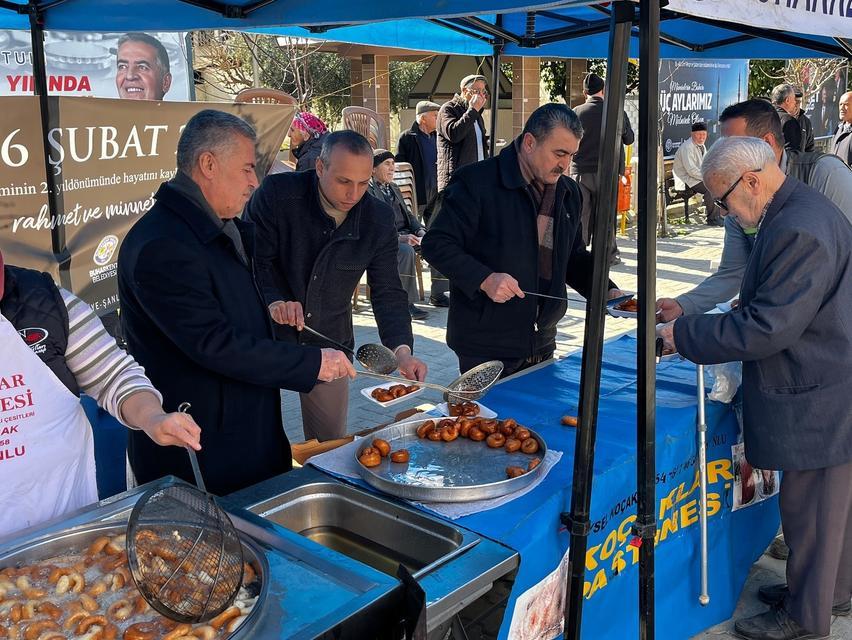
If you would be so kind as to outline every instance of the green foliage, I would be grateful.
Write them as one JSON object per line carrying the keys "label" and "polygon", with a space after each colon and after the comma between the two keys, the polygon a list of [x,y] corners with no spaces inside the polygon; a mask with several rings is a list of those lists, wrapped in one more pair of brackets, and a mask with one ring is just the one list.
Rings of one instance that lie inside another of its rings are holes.
{"label": "green foliage", "polygon": [[390,111],[395,114],[408,107],[408,96],[429,65],[425,62],[411,62],[391,60],[389,63],[390,85]]}
{"label": "green foliage", "polygon": [[749,60],[749,69],[748,92],[749,97],[769,97],[773,87],[784,81],[785,69],[785,61],[781,60]]}
{"label": "green foliage", "polygon": [[541,78],[548,93],[551,101],[561,100],[567,102],[566,88],[567,84],[566,74],[567,64],[564,60],[543,60],[540,69]]}

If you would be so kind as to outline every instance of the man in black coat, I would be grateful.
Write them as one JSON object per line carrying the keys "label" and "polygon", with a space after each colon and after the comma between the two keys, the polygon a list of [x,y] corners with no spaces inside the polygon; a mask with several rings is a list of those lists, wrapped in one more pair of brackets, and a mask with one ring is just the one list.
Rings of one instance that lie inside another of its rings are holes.
{"label": "man in black coat", "polygon": [[468,75],[460,81],[460,93],[440,107],[437,119],[437,188],[439,192],[445,188],[454,172],[462,167],[489,157],[490,149],[482,112],[487,104],[488,94],[485,77],[480,75]]}
{"label": "man in black coat", "polygon": [[[591,287],[593,261],[579,237],[581,197],[576,183],[563,174],[583,135],[577,115],[565,105],[549,104],[538,108],[530,117],[521,136],[495,158],[458,170],[444,193],[442,206],[421,244],[424,256],[450,278],[451,292],[446,342],[457,353],[461,372],[494,358],[504,362],[505,376],[553,357],[557,327],[567,308],[566,301],[525,295],[525,291],[566,298],[566,283],[587,298]],[[611,282],[610,297],[622,294]]]}
{"label": "man in black coat", "polygon": [[832,141],[831,148],[831,153],[839,157],[850,166],[852,166],[852,92],[846,92],[840,97],[839,104],[839,115],[840,123]]}
{"label": "man in black coat", "polygon": [[[401,374],[410,379],[424,380],[428,367],[412,355],[413,341],[407,298],[397,270],[398,236],[390,207],[366,193],[372,175],[373,151],[367,140],[356,132],[345,130],[327,134],[316,170],[268,176],[246,206],[246,217],[257,225],[258,267],[267,303],[277,326],[277,334],[286,341],[322,346],[324,341],[301,330],[307,325],[338,342],[354,348],[351,296],[366,270],[372,306],[382,343],[396,352]],[[345,377],[320,385],[300,396],[305,437],[326,440],[341,437],[346,433],[349,387]]]}
{"label": "man in black coat", "polygon": [[[582,240],[588,246],[592,241],[595,213],[599,188],[597,181],[597,172],[599,161],[600,139],[604,114],[604,80],[593,72],[584,77],[584,93],[587,97],[585,102],[574,109],[583,127],[583,136],[577,154],[573,157],[570,167],[570,175],[579,185],[582,196]],[[609,241],[609,254],[610,264],[619,264],[620,260],[615,235],[615,225],[612,225]],[[635,138],[628,116],[624,112],[622,134],[622,145],[631,145]],[[619,175],[623,175],[625,168],[625,153],[621,148],[619,168]]]}
{"label": "man in black coat", "polygon": [[[408,131],[401,133],[398,143],[398,151],[395,157],[395,162],[407,162],[411,164],[414,174],[418,204],[417,213],[428,227],[435,198],[437,194],[437,118],[440,105],[429,101],[419,101],[416,106],[416,120]],[[449,287],[446,278],[431,266],[431,283],[430,302],[433,306],[442,307],[450,306],[446,293]]]}
{"label": "man in black coat", "polygon": [[743,276],[738,309],[723,315],[686,315],[658,329],[666,345],[694,362],[704,364],[743,361],[743,426],[746,458],[755,468],[784,470],[780,493],[780,507],[784,538],[789,547],[785,585],[767,585],[758,590],[760,599],[775,606],[767,612],[736,622],[736,635],[751,640],[795,640],[829,635],[832,615],[849,615],[852,592],[852,413],[849,409],[847,386],[852,373],[852,326],[847,320],[852,291],[852,224],[835,205],[820,193],[783,173],[770,146],[754,137],[728,137],[718,141],[705,157],[702,168],[703,180],[724,211],[745,228],[757,228],[756,239]]}
{"label": "man in black coat", "polygon": [[814,143],[812,125],[809,118],[800,119],[797,114],[801,111],[796,101],[795,89],[792,85],[784,83],[772,88],[771,99],[781,119],[785,145],[786,149],[796,151],[813,151]]}
{"label": "man in black coat", "polygon": [[[154,206],[127,234],[119,254],[118,277],[122,321],[129,349],[162,394],[165,408],[175,411],[180,403],[191,402],[191,413],[202,429],[199,461],[208,489],[217,495],[230,493],[291,469],[292,459],[281,416],[279,388],[310,391],[318,380],[332,380],[355,373],[343,353],[275,341],[269,312],[254,277],[254,242],[252,226],[236,219],[257,183],[255,172],[255,132],[247,123],[228,113],[205,109],[189,120],[178,144],[176,177],[159,188]],[[138,482],[147,482],[171,473],[193,483],[193,474],[185,451],[160,448],[143,433],[131,432],[127,454]]]}

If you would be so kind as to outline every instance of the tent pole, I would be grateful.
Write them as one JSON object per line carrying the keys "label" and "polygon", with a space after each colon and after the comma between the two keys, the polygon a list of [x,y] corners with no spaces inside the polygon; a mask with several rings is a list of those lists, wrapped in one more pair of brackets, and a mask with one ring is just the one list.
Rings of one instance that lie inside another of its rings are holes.
{"label": "tent pole", "polygon": [[[497,131],[500,85],[500,62],[503,43],[496,40],[493,46],[492,61],[491,104],[490,105],[491,112],[490,131],[490,156],[493,157],[496,151]],[[502,15],[498,14],[496,18],[497,28],[502,27]]]}
{"label": "tent pole", "polygon": [[656,527],[655,395],[656,391],[655,327],[656,321],[656,247],[658,160],[658,92],[660,37],[660,0],[640,0],[640,57],[639,110],[641,121],[639,129],[638,198],[638,297],[639,301],[637,363],[637,518],[631,530],[639,545],[639,640],[653,640],[655,636],[654,587],[655,583],[654,546]]}
{"label": "tent pole", "polygon": [[[40,114],[48,207],[51,220],[56,220],[61,210],[56,174],[49,161],[50,155],[49,132],[51,128],[53,117],[50,110],[44,49],[43,17],[37,0],[30,0],[26,8],[29,17],[33,58],[33,71],[35,91],[39,99]],[[71,289],[70,272],[70,256],[66,244],[64,225],[54,223],[51,227],[51,238],[52,250],[59,267],[60,285],[67,289]]]}
{"label": "tent pole", "polygon": [[619,160],[622,149],[621,140],[629,44],[634,12],[633,3],[623,0],[614,3],[610,18],[611,22],[605,96],[597,177],[599,187],[595,216],[592,254],[594,258],[592,286],[586,313],[578,418],[573,475],[571,512],[561,514],[561,520],[570,532],[569,570],[564,637],[569,640],[579,640],[584,593],[585,562],[590,526],[590,508],[604,331],[605,307],[608,285],[610,238],[615,222]]}

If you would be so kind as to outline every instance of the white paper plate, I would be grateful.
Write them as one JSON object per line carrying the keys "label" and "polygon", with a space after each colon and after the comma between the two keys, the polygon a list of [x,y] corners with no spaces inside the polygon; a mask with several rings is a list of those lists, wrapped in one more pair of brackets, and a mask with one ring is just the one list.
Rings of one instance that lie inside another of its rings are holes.
{"label": "white paper plate", "polygon": [[[371,396],[372,391],[380,388],[387,389],[395,384],[402,384],[398,383],[389,382],[387,383],[381,384],[361,389],[361,394],[363,395],[371,401],[383,407],[388,407],[396,405],[414,397],[423,392],[423,388],[421,386],[418,390],[387,402],[380,402]],[[410,384],[416,384],[413,380]]]}
{"label": "white paper plate", "polygon": [[625,311],[616,308],[617,305],[626,302],[622,298],[619,302],[617,298],[616,299],[608,302],[606,306],[607,313],[612,317],[637,319],[638,315],[638,312]]}
{"label": "white paper plate", "polygon": [[[481,417],[485,419],[492,419],[497,417],[497,413],[480,403],[476,402],[480,409],[480,413],[475,417]],[[442,415],[448,417],[450,416],[448,407],[446,401],[436,406],[436,410]]]}

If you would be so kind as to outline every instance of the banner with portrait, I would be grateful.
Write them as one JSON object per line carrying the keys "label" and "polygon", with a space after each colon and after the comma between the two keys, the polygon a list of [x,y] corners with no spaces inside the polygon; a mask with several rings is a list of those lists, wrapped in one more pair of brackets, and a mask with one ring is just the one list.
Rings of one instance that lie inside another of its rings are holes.
{"label": "banner with portrait", "polygon": [[660,62],[659,84],[660,102],[660,115],[662,122],[662,141],[664,157],[672,158],[682,142],[690,137],[692,124],[704,121],[708,129],[707,149],[720,135],[718,120],[720,114],[726,106],[746,99],[748,95],[748,60],[685,60],[665,59]]}
{"label": "banner with portrait", "polygon": [[129,228],[154,204],[154,195],[161,184],[174,176],[177,141],[186,122],[201,109],[213,108],[232,113],[247,120],[258,133],[257,172],[260,179],[267,173],[287,133],[295,108],[289,105],[147,102],[111,99],[50,97],[51,111],[54,122],[49,132],[49,167],[56,180],[59,206],[55,217],[49,212],[39,105],[37,97],[0,97],[0,108],[5,115],[0,125],[0,245],[7,263],[46,271],[103,314],[117,306],[116,262],[121,242]]}
{"label": "banner with portrait", "polygon": [[[51,95],[179,101],[190,101],[192,79],[186,42],[187,33],[154,32],[104,33],[84,32],[46,31],[44,46],[48,88]],[[30,32],[19,30],[0,30],[0,95],[33,95],[34,87]]]}

